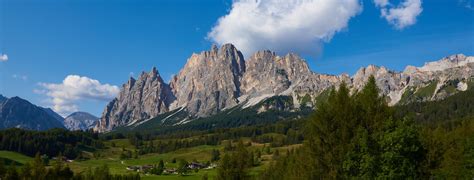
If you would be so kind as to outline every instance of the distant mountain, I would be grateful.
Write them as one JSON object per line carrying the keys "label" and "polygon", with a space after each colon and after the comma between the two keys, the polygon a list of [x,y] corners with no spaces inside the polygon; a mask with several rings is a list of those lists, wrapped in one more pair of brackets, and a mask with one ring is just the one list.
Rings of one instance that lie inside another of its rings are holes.
{"label": "distant mountain", "polygon": [[0,104],[1,104],[5,101],[9,99],[1,95],[0,96]]}
{"label": "distant mountain", "polygon": [[48,114],[54,118],[59,122],[63,124],[64,122],[64,118],[60,115],[53,111],[52,109],[48,108],[43,108],[44,111],[48,113]]}
{"label": "distant mountain", "polygon": [[84,112],[75,112],[65,118],[63,123],[66,128],[70,130],[87,130],[93,128],[99,120],[99,118],[92,115],[88,113]]}
{"label": "distant mountain", "polygon": [[57,119],[58,115],[52,111],[48,111],[47,109],[37,106],[25,100],[18,97],[8,98],[4,97],[0,95],[0,129],[13,128],[15,127],[18,128],[36,130],[45,130],[53,128],[64,128],[61,122]]}
{"label": "distant mountain", "polygon": [[257,114],[275,110],[287,112],[296,112],[306,108],[314,108],[316,103],[326,96],[330,87],[337,87],[344,82],[355,92],[363,88],[368,79],[372,75],[376,78],[377,84],[391,105],[402,104],[418,101],[431,101],[443,99],[473,86],[474,78],[474,57],[462,55],[455,55],[444,58],[438,61],[428,63],[421,67],[408,66],[404,72],[395,72],[382,67],[371,65],[358,71],[351,78],[348,74],[336,75],[330,75],[315,73],[310,70],[306,61],[297,55],[291,53],[284,56],[279,56],[270,51],[259,51],[245,60],[240,52],[231,43],[218,48],[214,45],[211,50],[192,55],[179,73],[172,78],[169,84],[164,82],[156,68],[148,73],[143,72],[137,79],[131,78],[123,86],[119,95],[107,105],[95,130],[102,132],[110,131],[118,127],[131,127],[151,123],[148,121],[160,121],[152,123],[172,126],[184,124],[200,119],[208,119],[220,114],[242,112],[249,108],[254,109]]}

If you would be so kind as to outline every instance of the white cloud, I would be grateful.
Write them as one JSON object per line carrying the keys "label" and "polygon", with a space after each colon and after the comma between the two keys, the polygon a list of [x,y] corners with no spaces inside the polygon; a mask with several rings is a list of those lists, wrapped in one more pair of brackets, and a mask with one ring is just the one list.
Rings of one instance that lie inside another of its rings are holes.
{"label": "white cloud", "polygon": [[0,56],[0,60],[1,62],[8,61],[8,55],[7,54],[3,54],[1,55]]}
{"label": "white cloud", "polygon": [[384,18],[397,29],[403,29],[407,27],[416,24],[417,18],[421,13],[423,11],[422,6],[422,0],[405,0],[396,7],[390,4],[388,0],[374,0],[374,2],[377,6],[381,8],[381,16]]}
{"label": "white cloud", "polygon": [[320,48],[321,42],[330,41],[334,34],[346,28],[350,19],[358,14],[363,9],[359,0],[235,0],[229,13],[219,19],[217,23],[208,34],[208,39],[218,44],[232,43],[238,48],[247,56],[259,50],[268,49],[281,53],[294,52],[306,54],[315,54]]}
{"label": "white cloud", "polygon": [[21,80],[25,81],[29,79],[28,78],[26,75],[22,75],[14,74],[13,73],[12,78]]}
{"label": "white cloud", "polygon": [[376,6],[380,7],[384,7],[388,5],[389,5],[389,1],[387,0],[374,0],[374,4],[375,2]]}
{"label": "white cloud", "polygon": [[119,87],[107,84],[102,84],[97,80],[92,79],[87,77],[83,77],[76,75],[68,75],[61,84],[47,83],[38,83],[43,89],[38,90],[34,90],[35,93],[45,94],[50,98],[49,101],[51,103],[53,110],[54,110],[62,115],[68,115],[68,114],[79,110],[77,103],[82,100],[91,100],[108,101],[114,98],[120,91]]}

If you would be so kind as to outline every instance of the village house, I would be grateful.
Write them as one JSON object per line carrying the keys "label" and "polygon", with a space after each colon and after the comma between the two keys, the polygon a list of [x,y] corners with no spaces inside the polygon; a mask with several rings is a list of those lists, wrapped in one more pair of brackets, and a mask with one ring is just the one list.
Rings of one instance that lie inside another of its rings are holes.
{"label": "village house", "polygon": [[165,169],[163,172],[166,174],[178,174],[177,171],[177,169],[175,168],[171,168],[169,169]]}
{"label": "village house", "polygon": [[195,162],[190,162],[192,163],[188,164],[188,168],[191,169],[202,169],[208,167],[204,164],[203,164]]}
{"label": "village house", "polygon": [[145,165],[141,166],[127,166],[127,168],[126,169],[130,171],[143,172],[149,171],[149,170],[153,169],[153,165]]}
{"label": "village house", "polygon": [[[61,159],[63,162],[66,162],[71,163],[75,161],[65,158],[67,157],[62,156]],[[56,160],[57,160],[57,157],[54,157],[51,159]]]}

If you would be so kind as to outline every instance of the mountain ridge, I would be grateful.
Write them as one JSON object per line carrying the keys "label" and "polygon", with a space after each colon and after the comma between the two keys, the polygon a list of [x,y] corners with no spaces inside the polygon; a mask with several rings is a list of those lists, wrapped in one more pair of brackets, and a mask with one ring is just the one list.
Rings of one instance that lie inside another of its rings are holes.
{"label": "mountain ridge", "polygon": [[12,128],[12,127],[25,129],[38,130],[45,130],[53,128],[64,128],[63,124],[56,117],[52,115],[53,111],[49,112],[45,108],[37,106],[21,98],[16,96],[11,98],[7,98],[2,96],[0,98],[0,129]]}
{"label": "mountain ridge", "polygon": [[89,113],[85,112],[78,111],[71,114],[64,118],[64,123],[63,123],[66,128],[70,130],[87,130],[93,128],[96,124],[98,122],[99,118]]}
{"label": "mountain ridge", "polygon": [[[474,73],[474,58],[459,54],[444,58],[439,61],[427,63],[421,67],[408,66],[403,72],[392,71],[382,66],[369,65],[358,70],[352,77],[347,74],[335,75],[322,74],[311,71],[306,61],[297,55],[292,53],[282,56],[267,50],[257,52],[245,60],[239,50],[231,44],[226,44],[218,48],[212,45],[211,50],[192,55],[182,69],[171,79],[169,83],[165,83],[160,77],[152,81],[149,77],[159,75],[155,67],[150,73],[143,73],[136,81],[132,78],[122,86],[122,90],[118,97],[111,101],[105,109],[99,122],[95,128],[96,131],[105,132],[112,130],[117,127],[125,126],[147,120],[167,112],[182,108],[189,114],[189,118],[183,119],[179,122],[188,122],[200,117],[208,117],[230,108],[243,104],[243,108],[251,107],[271,97],[278,96],[290,96],[292,101],[292,109],[297,109],[301,106],[314,107],[318,96],[331,87],[336,87],[343,82],[349,85],[354,92],[361,89],[370,76],[374,76],[381,91],[391,105],[403,102],[436,100],[444,98],[465,88],[466,82],[471,80]],[[421,89],[433,86],[436,81],[436,87],[429,97],[417,95]],[[139,88],[134,88],[137,81]],[[451,86],[456,86],[454,91]]]}

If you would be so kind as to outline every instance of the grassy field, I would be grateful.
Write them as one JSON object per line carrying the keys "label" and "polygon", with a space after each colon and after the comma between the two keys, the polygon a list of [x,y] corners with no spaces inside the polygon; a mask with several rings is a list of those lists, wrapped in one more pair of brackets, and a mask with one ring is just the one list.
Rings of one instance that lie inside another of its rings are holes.
{"label": "grassy field", "polygon": [[31,157],[26,156],[19,153],[8,151],[0,151],[0,158],[4,159],[8,159],[19,163],[20,164],[24,164],[33,160],[33,158]]}
{"label": "grassy field", "polygon": [[[90,159],[81,161],[77,160],[66,164],[76,173],[84,172],[89,168],[93,168],[105,165],[109,166],[111,174],[123,174],[134,173],[125,169],[127,166],[138,165],[151,165],[158,164],[160,160],[164,160],[166,168],[175,168],[178,163],[172,163],[172,159],[183,159],[189,162],[195,160],[201,162],[205,162],[211,160],[211,153],[213,149],[223,150],[223,145],[215,146],[208,146],[206,145],[183,149],[180,149],[172,152],[161,154],[154,153],[142,155],[136,158],[121,160],[120,155],[124,149],[134,151],[135,147],[131,145],[127,139],[119,139],[105,142],[107,148],[96,152],[100,157],[94,158],[91,153],[85,152],[86,156],[90,156]],[[202,169],[197,172],[191,171],[185,176],[173,175],[160,175],[162,176],[152,175],[140,174],[144,180],[159,179],[167,180],[180,179],[188,179],[192,180],[197,179],[201,179],[206,173],[211,180],[216,176],[216,169],[210,169],[208,170]],[[33,160],[33,158],[18,153],[6,151],[0,151],[0,158],[10,159],[19,163],[24,164]],[[258,175],[265,167],[269,165],[272,160],[272,154],[262,154],[261,162],[259,166],[255,167],[250,170],[250,175]],[[265,144],[251,143],[251,146],[247,148],[251,151],[260,150],[265,146],[269,146],[269,144]],[[278,148],[271,148],[272,152],[277,149],[283,154],[289,149],[298,147],[300,145],[294,145]],[[246,143],[250,141],[247,137],[242,140]]]}

